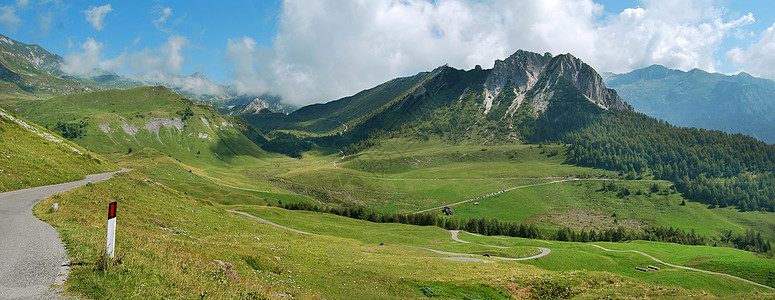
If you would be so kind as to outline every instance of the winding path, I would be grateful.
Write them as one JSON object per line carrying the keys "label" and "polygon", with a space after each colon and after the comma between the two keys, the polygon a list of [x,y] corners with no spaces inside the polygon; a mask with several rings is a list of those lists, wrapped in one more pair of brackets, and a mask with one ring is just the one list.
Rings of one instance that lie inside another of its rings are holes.
{"label": "winding path", "polygon": [[[540,247],[535,247],[541,251],[541,253],[530,257],[522,258],[506,258],[494,257],[503,260],[528,260],[542,257],[547,255],[551,253],[551,249]],[[470,242],[459,239],[458,235],[460,231],[458,230],[450,230],[451,235],[453,240],[463,243],[470,243]],[[482,244],[476,243],[479,245],[489,247],[504,249],[507,249],[511,247],[499,246]],[[480,236],[480,235],[472,233],[468,233],[470,234]]]}
{"label": "winding path", "polygon": [[264,219],[260,218],[257,217],[250,214],[234,210],[226,210],[226,211],[239,214],[258,220],[262,222],[270,225],[302,234],[307,235],[313,235],[313,233],[306,232],[294,229],[274,223]]}
{"label": "winding path", "polygon": [[[453,240],[463,243],[471,243],[467,241],[464,241],[458,238],[459,230],[450,230],[451,235]],[[480,244],[478,245],[495,248],[506,249],[510,247],[492,245]]]}
{"label": "winding path", "polygon": [[601,249],[605,251],[614,252],[631,252],[639,254],[647,257],[657,262],[671,267],[694,271],[709,274],[726,276],[735,279],[739,280],[758,286],[772,290],[775,290],[775,288],[762,284],[735,276],[729,274],[697,269],[689,267],[671,264],[658,259],[648,254],[635,250],[613,250],[602,247],[598,245],[592,244],[587,244],[589,245]]}
{"label": "winding path", "polygon": [[454,203],[432,208],[427,209],[411,213],[416,214],[436,210],[440,210],[447,206],[453,206],[461,204],[468,202],[479,200],[484,198],[496,195],[517,189],[539,186],[558,183],[566,182],[574,180],[579,180],[577,179],[563,179],[561,180],[557,180],[549,182],[534,184],[513,187],[503,190],[495,192],[474,198],[469,199]]}
{"label": "winding path", "polygon": [[[542,252],[533,256],[522,258],[509,258],[493,256],[488,257],[501,260],[512,261],[521,261],[535,259],[548,255],[551,251],[550,249],[541,247],[536,247]],[[482,257],[482,255],[476,254],[455,253],[442,251],[423,247],[413,246],[406,246],[425,250],[433,252],[438,254],[456,256],[478,257]]]}
{"label": "winding path", "polygon": [[129,171],[126,168],[119,171],[92,175],[87,175],[85,180],[0,193],[0,299],[13,299],[17,298],[32,299],[48,299],[56,296],[51,286],[55,284],[60,285],[65,281],[69,267],[69,263],[66,251],[57,231],[50,225],[34,217],[32,213],[33,206],[43,199],[60,192],[66,191],[91,182],[98,182],[108,179],[117,173]]}

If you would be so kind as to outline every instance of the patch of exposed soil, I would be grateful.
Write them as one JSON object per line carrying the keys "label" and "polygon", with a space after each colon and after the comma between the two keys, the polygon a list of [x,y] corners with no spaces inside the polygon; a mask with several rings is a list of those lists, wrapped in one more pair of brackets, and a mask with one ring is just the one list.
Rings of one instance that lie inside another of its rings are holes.
{"label": "patch of exposed soil", "polygon": [[642,221],[635,219],[620,219],[593,209],[572,209],[563,211],[551,211],[545,214],[532,216],[527,220],[530,222],[536,222],[561,227],[567,227],[578,231],[585,230],[601,230],[621,227],[635,229],[642,229],[645,225]]}

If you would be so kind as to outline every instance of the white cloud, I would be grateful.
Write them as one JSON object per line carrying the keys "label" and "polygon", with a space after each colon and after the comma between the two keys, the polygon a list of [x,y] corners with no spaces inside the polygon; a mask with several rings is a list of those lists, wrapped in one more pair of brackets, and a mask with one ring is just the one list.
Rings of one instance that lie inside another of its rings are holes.
{"label": "white cloud", "polygon": [[154,20],[153,22],[157,29],[161,30],[166,32],[167,30],[163,28],[162,29],[162,25],[166,23],[168,16],[169,18],[172,14],[172,9],[168,7],[159,7],[155,9],[154,8],[154,12],[159,13],[161,14],[159,18]]}
{"label": "white cloud", "polygon": [[186,37],[178,35],[171,35],[165,43],[158,49],[145,49],[139,52],[133,53],[129,58],[129,64],[132,69],[150,71],[161,71],[173,73],[179,73],[187,59],[183,54],[183,50],[189,47],[190,43]]}
{"label": "white cloud", "polygon": [[113,10],[110,4],[105,5],[96,7],[90,7],[90,9],[82,11],[86,16],[86,20],[97,30],[100,31],[104,29],[104,24],[103,24],[105,16],[109,13],[113,11]]}
{"label": "white cloud", "polygon": [[100,66],[101,52],[103,44],[90,37],[80,46],[82,51],[73,53],[64,57],[64,60],[60,70],[66,73],[81,76],[88,76],[93,74],[93,69]]}
{"label": "white cloud", "polygon": [[248,37],[244,37],[240,39],[232,39],[228,40],[227,47],[225,52],[226,60],[233,65],[233,75],[236,79],[233,84],[239,92],[244,93],[251,94],[255,93],[259,94],[267,90],[267,85],[266,80],[261,78],[258,73],[257,64],[261,58],[259,49],[257,49],[255,40]]}
{"label": "white cloud", "polygon": [[450,0],[365,1],[344,6],[336,0],[320,1],[286,0],[278,20],[278,31],[271,48],[258,46],[250,37],[229,39],[225,53],[227,62],[233,65],[233,82],[242,92],[257,94],[268,92],[280,94],[286,101],[297,104],[327,101],[352,94],[399,76],[410,75],[448,63],[453,67],[469,69],[479,64],[486,68],[491,67],[495,59],[503,59],[519,49],[557,54],[569,52],[584,60],[600,71],[627,71],[652,64],[662,64],[672,68],[687,69],[698,67],[713,71],[718,63],[712,58],[723,40],[754,20],[751,14],[732,20],[725,18],[726,10],[715,6],[711,0],[674,0],[660,1],[644,0],[639,7],[627,9],[618,14],[606,15],[603,6],[590,0],[521,1],[497,0],[486,1]]}
{"label": "white cloud", "polygon": [[727,21],[723,19],[722,9],[714,8],[705,1],[648,1],[645,8],[628,9],[616,16],[610,18],[607,25],[596,28],[597,34],[594,47],[587,48],[592,51],[581,51],[589,63],[601,70],[623,72],[653,64],[661,64],[668,67],[686,70],[694,68],[716,71],[717,63],[713,57],[726,37],[733,36],[738,29],[755,21],[750,13],[739,18]]}
{"label": "white cloud", "polygon": [[726,53],[726,58],[728,62],[739,66],[753,75],[767,78],[775,80],[775,71],[772,67],[775,63],[775,56],[772,55],[775,53],[775,23],[761,34],[760,39],[756,42],[752,44],[745,50],[739,47],[733,48]]}
{"label": "white cloud", "polygon": [[162,71],[151,71],[126,76],[132,79],[150,85],[163,85],[173,89],[177,89],[197,95],[220,95],[225,93],[224,89],[219,85],[202,75],[195,74],[190,76],[181,76]]}
{"label": "white cloud", "polygon": [[16,33],[18,28],[22,21],[16,14],[16,9],[12,6],[0,6],[0,27],[12,33]]}
{"label": "white cloud", "polygon": [[189,47],[189,41],[186,37],[178,35],[171,35],[166,42],[158,48],[147,48],[140,51],[129,53],[125,52],[111,59],[103,59],[102,52],[104,45],[100,42],[90,37],[80,46],[80,50],[70,54],[65,57],[61,68],[63,72],[76,75],[85,76],[93,75],[93,68],[99,68],[104,70],[117,72],[126,70],[128,68],[135,71],[163,74],[180,73],[187,59],[182,52]]}
{"label": "white cloud", "polygon": [[189,40],[185,37],[177,35],[171,35],[165,43],[158,48],[153,49],[147,48],[139,52],[129,53],[125,52],[111,59],[103,59],[102,54],[104,47],[102,43],[90,37],[79,46],[80,50],[65,56],[61,69],[64,73],[86,77],[97,75],[96,68],[108,71],[118,72],[126,70],[128,65],[130,69],[141,73],[126,76],[134,80],[143,82],[150,85],[162,85],[198,95],[219,95],[225,93],[221,86],[200,74],[195,74],[191,76],[183,76],[174,74],[180,72],[187,58],[183,55],[183,51],[190,45]]}

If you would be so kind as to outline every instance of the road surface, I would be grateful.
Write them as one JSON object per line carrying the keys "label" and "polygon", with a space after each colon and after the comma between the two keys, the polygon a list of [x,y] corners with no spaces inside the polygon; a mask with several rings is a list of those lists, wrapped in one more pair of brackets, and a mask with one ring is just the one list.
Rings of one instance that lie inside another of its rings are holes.
{"label": "road surface", "polygon": [[60,284],[64,282],[68,266],[67,254],[56,230],[50,225],[34,217],[31,208],[41,200],[54,194],[93,182],[106,180],[116,173],[129,171],[123,168],[121,171],[89,175],[83,180],[67,183],[32,188],[8,192],[0,193],[0,299],[48,299],[56,296],[50,286],[56,283]]}

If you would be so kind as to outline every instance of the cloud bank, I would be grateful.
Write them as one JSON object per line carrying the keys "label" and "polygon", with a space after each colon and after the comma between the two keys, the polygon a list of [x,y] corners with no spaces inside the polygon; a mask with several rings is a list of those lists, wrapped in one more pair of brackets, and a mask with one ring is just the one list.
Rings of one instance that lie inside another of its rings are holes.
{"label": "cloud bank", "polygon": [[146,48],[142,50],[130,53],[125,52],[118,56],[111,59],[103,59],[103,44],[90,37],[80,46],[80,51],[76,51],[64,57],[64,61],[61,67],[62,71],[66,73],[83,76],[87,76],[92,75],[94,68],[99,68],[104,70],[117,72],[128,68],[134,71],[143,71],[165,73],[180,73],[187,59],[183,52],[190,47],[190,42],[186,37],[174,34],[169,36],[166,42],[157,48]]}
{"label": "cloud bank", "polygon": [[82,11],[86,16],[86,19],[96,30],[101,31],[104,29],[104,19],[107,14],[113,11],[113,10],[110,4],[105,5],[96,7],[90,7],[90,9]]}
{"label": "cloud bank", "polygon": [[751,45],[745,50],[739,47],[734,48],[726,53],[727,60],[735,65],[739,66],[744,70],[755,76],[765,77],[766,78],[775,79],[775,68],[771,67],[775,65],[775,35],[775,23],[761,34],[760,39],[755,43]]}
{"label": "cloud bank", "polygon": [[448,63],[453,67],[469,69],[479,64],[486,68],[491,67],[495,59],[502,59],[519,49],[557,54],[570,52],[601,71],[624,72],[654,64],[681,69],[700,68],[715,71],[719,63],[712,58],[722,42],[744,26],[754,22],[753,14],[731,19],[725,15],[726,10],[707,0],[676,0],[660,1],[644,0],[641,7],[629,8],[617,14],[605,14],[603,6],[590,0],[515,1],[502,0],[482,1],[447,0],[366,1],[345,5],[336,0],[318,1],[286,0],[278,20],[278,32],[271,47],[261,47],[250,37],[228,39],[224,53],[227,62],[233,65],[232,81],[239,91],[250,94],[277,93],[292,104],[323,102],[349,95],[396,77],[409,75]]}

